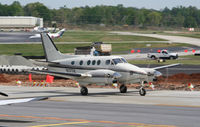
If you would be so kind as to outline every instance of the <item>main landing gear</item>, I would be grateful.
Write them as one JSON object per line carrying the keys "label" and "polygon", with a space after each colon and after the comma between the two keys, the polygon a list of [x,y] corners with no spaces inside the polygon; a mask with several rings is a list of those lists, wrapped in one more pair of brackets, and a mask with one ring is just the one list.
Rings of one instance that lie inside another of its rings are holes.
{"label": "main landing gear", "polygon": [[125,85],[121,85],[120,88],[120,93],[126,93],[127,91],[127,87]]}
{"label": "main landing gear", "polygon": [[88,91],[87,87],[83,86],[82,86],[80,90],[81,95],[85,96],[88,95]]}

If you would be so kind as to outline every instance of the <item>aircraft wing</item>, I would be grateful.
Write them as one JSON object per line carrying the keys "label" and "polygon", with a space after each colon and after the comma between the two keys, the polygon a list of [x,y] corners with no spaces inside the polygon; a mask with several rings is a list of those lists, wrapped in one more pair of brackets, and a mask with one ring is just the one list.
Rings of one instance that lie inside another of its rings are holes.
{"label": "aircraft wing", "polygon": [[51,71],[47,71],[41,70],[43,71],[37,70],[30,70],[32,71],[27,71],[29,72],[39,74],[48,74],[54,76],[56,76],[64,78],[80,77],[91,77],[93,76],[89,74],[79,73],[74,73],[60,72]]}
{"label": "aircraft wing", "polygon": [[150,69],[158,70],[162,69],[176,66],[181,65],[180,63],[176,63],[178,64],[173,64],[162,66],[157,67],[153,68]]}
{"label": "aircraft wing", "polygon": [[104,70],[100,69],[98,70],[90,71],[86,73],[82,73],[68,72],[59,72],[55,71],[41,70],[35,70],[27,71],[31,73],[42,74],[47,74],[60,77],[67,78],[84,78],[99,77],[107,77],[114,78],[112,77],[118,78],[122,76],[118,73],[111,70]]}
{"label": "aircraft wing", "polygon": [[20,103],[25,103],[26,102],[37,101],[49,99],[46,97],[37,97],[39,98],[35,97],[37,98],[30,98],[18,99],[14,99],[4,100],[0,100],[0,106],[5,105],[13,104]]}

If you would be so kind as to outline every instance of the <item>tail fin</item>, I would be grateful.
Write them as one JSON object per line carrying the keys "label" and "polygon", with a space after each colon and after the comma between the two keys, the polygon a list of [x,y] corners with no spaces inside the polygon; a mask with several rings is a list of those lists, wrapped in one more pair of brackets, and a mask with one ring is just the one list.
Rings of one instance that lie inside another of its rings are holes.
{"label": "tail fin", "polygon": [[46,61],[49,62],[54,62],[54,61],[62,59],[76,57],[73,55],[65,55],[59,52],[57,48],[52,40],[49,36],[49,35],[45,33],[41,33],[42,44],[43,46],[44,52],[46,57]]}
{"label": "tail fin", "polygon": [[61,37],[64,33],[66,29],[65,28],[63,29],[59,31],[58,30],[58,35]]}

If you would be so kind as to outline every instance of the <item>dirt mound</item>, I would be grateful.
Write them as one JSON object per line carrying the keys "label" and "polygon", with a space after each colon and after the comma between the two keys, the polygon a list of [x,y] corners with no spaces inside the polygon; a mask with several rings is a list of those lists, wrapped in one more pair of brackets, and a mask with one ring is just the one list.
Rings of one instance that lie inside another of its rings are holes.
{"label": "dirt mound", "polygon": [[9,83],[10,81],[6,78],[5,77],[3,74],[0,74],[0,83]]}
{"label": "dirt mound", "polygon": [[176,74],[168,77],[162,77],[164,76],[159,77],[157,83],[165,83],[163,82],[167,83],[165,82],[169,83],[182,84],[195,83],[199,84],[200,82],[200,73],[188,74],[182,73],[178,73],[180,74]]}
{"label": "dirt mound", "polygon": [[[188,74],[181,73],[177,74],[167,77],[162,76],[158,78],[158,81],[153,83],[155,85],[155,89],[157,89],[164,90],[162,89],[171,90],[188,90],[188,83],[192,83],[194,86],[195,90],[200,90],[200,73],[192,74]],[[0,74],[0,85],[16,85],[16,80],[18,80],[22,81],[22,85],[27,86],[31,86],[31,84],[33,83],[29,82],[29,78],[28,75],[18,75],[4,74]],[[53,83],[48,86],[55,87],[77,87],[76,82],[76,81],[69,79],[63,79],[57,78],[55,77],[54,83]],[[32,79],[39,83],[43,80],[45,81],[46,77],[45,75],[32,75]],[[111,86],[102,86],[91,84],[93,85],[88,85],[88,87],[92,87],[99,88],[103,87],[104,88],[114,88]],[[132,88],[140,88],[140,85],[138,84],[129,84],[131,85],[127,85],[127,87]],[[145,88],[149,88],[148,84],[146,84]]]}

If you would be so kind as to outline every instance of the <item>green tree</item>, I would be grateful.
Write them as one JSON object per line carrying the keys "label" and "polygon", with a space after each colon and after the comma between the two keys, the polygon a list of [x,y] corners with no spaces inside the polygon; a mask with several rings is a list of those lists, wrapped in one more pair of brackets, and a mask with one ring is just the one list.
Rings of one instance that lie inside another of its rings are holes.
{"label": "green tree", "polygon": [[30,16],[42,17],[44,20],[45,21],[50,21],[52,16],[50,10],[44,5],[41,3],[37,2],[35,3],[31,3],[26,5],[24,8],[25,15]]}
{"label": "green tree", "polygon": [[161,14],[158,12],[154,11],[152,12],[147,15],[147,19],[148,19],[150,25],[156,26],[160,25],[160,22],[162,18]]}
{"label": "green tree", "polygon": [[195,27],[193,28],[197,27],[197,23],[194,17],[190,16],[186,17],[184,24],[184,27],[188,28],[191,27]]}
{"label": "green tree", "polygon": [[11,13],[12,11],[12,15],[15,16],[23,16],[24,14],[23,8],[19,2],[18,1],[14,1],[10,6],[9,9]]}

